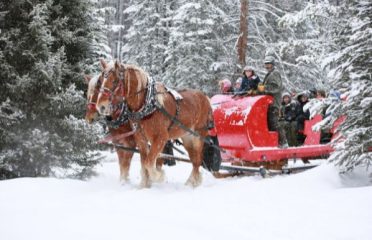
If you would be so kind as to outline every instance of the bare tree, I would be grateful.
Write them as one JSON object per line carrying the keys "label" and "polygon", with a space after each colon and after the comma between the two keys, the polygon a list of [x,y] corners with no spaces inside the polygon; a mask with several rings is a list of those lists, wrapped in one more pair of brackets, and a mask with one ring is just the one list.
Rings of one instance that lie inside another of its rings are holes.
{"label": "bare tree", "polygon": [[[247,22],[248,16],[248,0],[240,0],[241,7],[240,14],[240,28],[238,41],[237,46],[238,58],[238,62],[241,68],[246,64],[245,58],[246,56],[247,45],[248,31],[248,26]],[[238,69],[239,72],[242,69]]]}

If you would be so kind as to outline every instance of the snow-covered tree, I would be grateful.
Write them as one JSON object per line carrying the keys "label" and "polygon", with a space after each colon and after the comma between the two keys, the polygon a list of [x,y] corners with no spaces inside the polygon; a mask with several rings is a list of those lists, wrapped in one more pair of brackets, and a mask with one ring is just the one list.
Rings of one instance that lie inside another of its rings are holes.
{"label": "snow-covered tree", "polygon": [[9,1],[0,5],[0,12],[5,12],[4,19],[0,25],[2,34],[0,38],[0,74],[2,90],[0,98],[0,133],[1,137],[0,158],[0,177],[31,176],[63,176],[86,177],[90,175],[97,160],[96,154],[90,151],[93,147],[95,129],[89,129],[83,121],[77,118],[83,117],[85,101],[82,91],[78,88],[83,79],[82,74],[90,60],[92,43],[91,38],[92,34],[89,22],[90,3],[83,1],[33,0],[31,1]]}
{"label": "snow-covered tree", "polygon": [[283,69],[288,77],[287,84],[291,90],[304,90],[313,87],[328,90],[329,86],[327,79],[327,73],[328,69],[323,67],[323,62],[330,52],[338,48],[334,40],[337,34],[336,31],[339,27],[338,19],[340,18],[339,12],[339,8],[332,5],[326,1],[317,4],[307,3],[305,7],[298,11],[288,13],[279,19],[279,23],[280,29],[287,33],[279,44],[278,53],[283,65]]}
{"label": "snow-covered tree", "polygon": [[112,55],[114,52],[110,46],[109,37],[112,28],[106,24],[106,15],[110,15],[110,13],[114,12],[112,7],[105,6],[106,2],[107,1],[91,0],[93,7],[89,15],[90,19],[90,24],[92,28],[92,33],[93,39],[92,37],[93,44],[92,42],[91,50],[94,54],[89,58],[94,62],[90,65],[94,67],[92,68],[93,73],[95,69],[99,69],[99,63],[98,59],[102,58],[108,60],[112,60],[113,56]]}
{"label": "snow-covered tree", "polygon": [[167,71],[165,77],[166,82],[174,86],[181,87],[201,88],[206,92],[211,92],[216,84],[216,74],[218,70],[220,58],[224,53],[224,48],[221,34],[221,29],[226,21],[226,14],[216,5],[210,1],[188,1],[187,3],[183,2],[175,11],[173,18],[173,25],[171,29],[169,45],[166,52],[167,60],[166,58]]}
{"label": "snow-covered tree", "polygon": [[123,10],[127,17],[126,18],[130,23],[127,34],[124,36],[125,44],[122,49],[122,61],[136,64],[148,71],[150,75],[159,81],[162,81],[165,71],[166,71],[164,62],[165,58],[165,54],[169,39],[169,30],[171,23],[171,17],[174,5],[173,1],[167,0],[153,1],[146,0],[142,1],[131,1],[129,7]]}
{"label": "snow-covered tree", "polygon": [[346,119],[339,129],[340,133],[340,139],[335,143],[336,151],[331,155],[330,160],[340,167],[342,171],[349,171],[360,165],[368,168],[372,163],[372,18],[372,3],[367,0],[349,0],[343,8],[344,21],[343,22],[344,26],[336,43],[341,47],[339,51],[333,52],[328,60],[329,65],[334,67],[328,74],[333,87],[342,90],[346,100],[341,102],[337,102],[331,107],[335,110],[333,117],[334,118],[344,115]]}

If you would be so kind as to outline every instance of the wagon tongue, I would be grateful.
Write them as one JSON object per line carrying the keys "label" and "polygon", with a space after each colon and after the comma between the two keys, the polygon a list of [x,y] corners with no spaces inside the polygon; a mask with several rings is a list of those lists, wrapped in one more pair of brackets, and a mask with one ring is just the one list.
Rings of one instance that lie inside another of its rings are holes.
{"label": "wagon tongue", "polygon": [[110,142],[115,142],[121,139],[128,137],[132,135],[136,132],[137,129],[136,128],[132,130],[132,131],[121,134],[116,136],[111,136],[113,135],[109,134],[102,139],[97,142],[100,144],[106,144]]}

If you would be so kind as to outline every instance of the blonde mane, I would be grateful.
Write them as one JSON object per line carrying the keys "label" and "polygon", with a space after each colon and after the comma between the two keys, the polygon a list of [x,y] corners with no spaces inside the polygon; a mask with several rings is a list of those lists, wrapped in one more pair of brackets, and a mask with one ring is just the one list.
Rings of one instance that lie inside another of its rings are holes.
{"label": "blonde mane", "polygon": [[[132,70],[134,71],[136,76],[138,80],[138,83],[136,91],[138,92],[139,91],[147,85],[148,79],[148,75],[143,69],[138,67],[139,66],[128,64],[124,64],[125,71],[126,70]],[[128,82],[128,89],[130,89],[130,84],[131,80],[130,78],[130,74],[126,74],[129,75]]]}
{"label": "blonde mane", "polygon": [[91,100],[91,98],[94,94],[95,89],[99,78],[100,76],[100,74],[96,74],[98,75],[93,76],[89,82],[88,85],[87,97],[90,102]]}
{"label": "blonde mane", "polygon": [[[138,83],[136,91],[138,92],[140,91],[147,86],[149,80],[149,76],[147,72],[146,72],[141,68],[135,65],[129,64],[124,64],[125,71],[126,70],[131,70],[135,72],[136,77],[138,81]],[[158,94],[156,97],[158,101],[162,106],[163,104],[163,94]],[[128,79],[127,81],[128,85],[128,89],[130,89],[131,80],[130,78],[131,74],[127,74]]]}

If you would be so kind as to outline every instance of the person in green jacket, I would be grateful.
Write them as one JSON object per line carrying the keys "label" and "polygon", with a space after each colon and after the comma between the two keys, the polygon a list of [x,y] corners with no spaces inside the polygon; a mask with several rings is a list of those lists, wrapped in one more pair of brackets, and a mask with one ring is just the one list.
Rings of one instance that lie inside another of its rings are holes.
{"label": "person in green jacket", "polygon": [[270,95],[274,97],[274,102],[269,106],[268,117],[268,123],[270,131],[278,131],[279,135],[279,141],[280,147],[284,148],[288,147],[288,145],[285,133],[284,128],[280,127],[278,119],[279,117],[279,109],[281,104],[282,98],[283,85],[280,73],[275,66],[275,59],[271,56],[267,56],[264,62],[266,68],[268,72],[265,77],[263,82],[264,88],[264,93]]}

